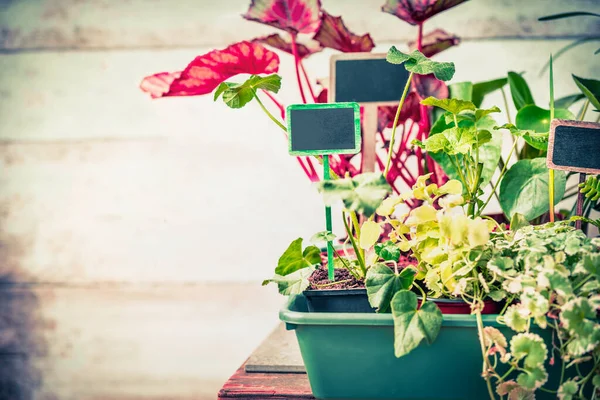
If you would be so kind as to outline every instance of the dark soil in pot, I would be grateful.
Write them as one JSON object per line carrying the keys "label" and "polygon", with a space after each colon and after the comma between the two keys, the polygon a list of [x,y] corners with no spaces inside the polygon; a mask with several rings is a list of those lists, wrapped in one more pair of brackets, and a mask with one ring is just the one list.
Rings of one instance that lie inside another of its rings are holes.
{"label": "dark soil in pot", "polygon": [[[356,279],[345,269],[341,268],[335,269],[335,282],[329,281],[326,266],[315,270],[309,278],[310,285],[303,293],[306,298],[309,312],[359,313],[374,313],[375,311],[370,305],[363,280]],[[443,314],[471,314],[470,305],[459,299],[437,299],[429,298],[428,300],[436,303]],[[486,299],[482,314],[497,314],[502,310],[503,304]],[[414,259],[402,256],[398,263],[400,268],[414,264]]]}

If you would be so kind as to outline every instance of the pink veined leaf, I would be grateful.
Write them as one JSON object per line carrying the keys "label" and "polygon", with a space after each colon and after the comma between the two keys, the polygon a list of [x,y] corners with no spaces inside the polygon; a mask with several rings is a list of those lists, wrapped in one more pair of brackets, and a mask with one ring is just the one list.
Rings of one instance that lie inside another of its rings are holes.
{"label": "pink veined leaf", "polygon": [[[253,43],[259,43],[270,46],[272,47],[290,54],[293,54],[291,43],[282,38],[278,33],[266,36],[257,38],[252,40]],[[306,44],[297,43],[298,54],[301,59],[309,56],[317,52],[322,51],[322,47],[318,43],[314,42]]]}
{"label": "pink veined leaf", "polygon": [[343,22],[342,18],[333,16],[323,11],[321,19],[321,25],[314,37],[314,40],[318,41],[322,46],[338,50],[344,52],[370,52],[375,45],[369,33],[361,36],[355,34],[348,29]]}
{"label": "pink veined leaf", "polygon": [[[417,94],[411,91],[407,96],[400,114],[398,124],[401,125],[409,118],[416,122],[419,122],[421,116],[419,107],[420,105],[420,101]],[[380,106],[378,109],[378,128],[379,132],[386,128],[392,128],[395,115],[397,110],[397,106]]]}
{"label": "pink veined leaf", "polygon": [[420,97],[422,99],[432,96],[440,99],[447,98],[449,94],[449,91],[447,86],[444,82],[437,79],[435,77],[432,73],[428,75],[415,75],[413,78],[413,87]]}
{"label": "pink veined leaf", "polygon": [[242,16],[246,19],[269,25],[289,32],[294,34],[301,33],[314,33],[319,28],[321,7],[320,0],[252,0],[248,12]]}
{"label": "pink veined leaf", "polygon": [[[424,35],[422,39],[422,47],[421,51],[426,57],[430,57],[460,43],[460,39],[456,36],[452,35],[441,29],[437,29]],[[416,42],[408,42],[409,49],[416,50]]]}
{"label": "pink veined leaf", "polygon": [[141,90],[149,93],[154,98],[172,96],[190,96],[207,94],[211,92],[222,82],[237,74],[268,74],[277,72],[279,67],[279,59],[278,55],[259,44],[245,41],[231,45],[223,50],[215,50],[195,58],[182,72],[168,73],[161,73],[145,77],[140,85]]}
{"label": "pink veined leaf", "polygon": [[182,71],[176,72],[164,72],[145,77],[142,81],[140,85],[140,89],[145,92],[150,94],[152,98],[158,98],[164,95],[169,92],[172,82],[177,79],[180,78]]}
{"label": "pink veined leaf", "polygon": [[385,12],[394,15],[412,25],[417,25],[425,21],[435,15],[441,12],[467,1],[468,0],[387,0],[381,10]]}

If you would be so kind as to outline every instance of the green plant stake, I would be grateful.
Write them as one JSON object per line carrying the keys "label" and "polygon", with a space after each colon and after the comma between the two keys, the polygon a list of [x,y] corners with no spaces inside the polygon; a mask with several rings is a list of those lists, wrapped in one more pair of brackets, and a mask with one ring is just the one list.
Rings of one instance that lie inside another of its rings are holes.
{"label": "green plant stake", "polygon": [[[553,169],[549,167],[549,206],[550,222],[554,222],[555,218],[554,207],[554,182],[555,174]],[[553,73],[553,62],[552,55],[550,55],[549,67],[550,95],[550,123],[554,118],[554,96]]]}
{"label": "green plant stake", "polygon": [[[296,156],[303,155],[322,156],[324,169],[323,178],[324,182],[331,180],[329,161],[329,154],[357,154],[361,148],[360,106],[356,103],[331,103],[329,104],[304,104],[292,105],[287,108],[287,115],[289,139],[289,154]],[[328,263],[328,277],[330,281],[334,281],[333,244],[329,239],[327,243]],[[332,228],[331,208],[326,206],[325,211],[327,232],[331,232]]]}

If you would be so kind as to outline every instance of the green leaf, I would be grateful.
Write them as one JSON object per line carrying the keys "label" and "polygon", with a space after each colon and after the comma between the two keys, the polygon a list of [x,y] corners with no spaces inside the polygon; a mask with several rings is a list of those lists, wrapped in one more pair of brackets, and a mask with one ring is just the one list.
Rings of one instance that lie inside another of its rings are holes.
{"label": "green leaf", "polygon": [[384,243],[377,243],[374,248],[377,255],[381,258],[386,261],[398,261],[400,256],[401,252],[397,245],[389,240]]}
{"label": "green leaf", "polygon": [[315,246],[309,246],[302,252],[302,238],[298,238],[291,243],[279,259],[275,272],[278,275],[285,276],[295,272],[306,267],[321,263],[320,249]]}
{"label": "green leaf", "polygon": [[275,73],[264,77],[253,75],[242,84],[238,84],[227,82],[222,83],[216,88],[214,99],[215,100],[222,94],[223,101],[231,108],[241,108],[254,98],[256,91],[260,89],[277,93],[281,86],[281,77]]}
{"label": "green leaf", "polygon": [[327,231],[324,231],[318,232],[311,237],[310,242],[314,244],[320,244],[325,242],[329,242],[335,240],[336,236],[336,235],[331,232],[326,230]]}
{"label": "green leaf", "polygon": [[457,127],[459,128],[454,127],[447,130],[442,133],[448,140],[448,144],[445,150],[446,153],[450,155],[463,154],[467,154],[473,146],[478,141],[476,128],[472,127],[466,128]]}
{"label": "green leaf", "polygon": [[562,108],[566,109],[570,107],[572,105],[584,98],[585,98],[585,94],[573,94],[575,95],[571,95],[560,98],[555,100],[555,108]]}
{"label": "green leaf", "polygon": [[511,71],[508,74],[508,81],[510,88],[514,104],[517,110],[519,110],[525,106],[529,104],[535,104],[528,85],[525,80],[521,75]]}
{"label": "green leaf", "polygon": [[589,12],[577,11],[575,12],[570,12],[555,14],[538,18],[538,21],[547,21],[552,20],[572,17],[579,16],[593,16],[600,17],[600,14]]}
{"label": "green leaf", "polygon": [[369,218],[380,205],[385,197],[391,192],[391,187],[381,173],[363,173],[350,178],[322,181],[317,184],[318,191],[323,194],[324,202],[328,205],[332,205],[335,201],[342,200],[347,209],[358,212]]}
{"label": "green leaf", "polygon": [[276,283],[278,286],[279,293],[283,295],[288,295],[301,294],[309,285],[308,279],[314,271],[314,267],[305,267],[285,276],[282,276],[277,274],[271,279],[265,280],[261,283],[264,286],[270,283]]}
{"label": "green leaf", "polygon": [[381,313],[389,312],[391,300],[398,291],[404,289],[409,289],[413,283],[416,272],[413,268],[404,268],[397,274],[387,266],[383,264],[376,264],[368,269],[365,284],[369,301],[372,307]]}
{"label": "green leaf", "polygon": [[477,130],[476,144],[475,142],[474,148],[478,148],[485,144],[490,142],[492,139],[492,133],[486,130],[479,130],[478,132]]}
{"label": "green leaf", "polygon": [[452,80],[455,70],[454,63],[448,62],[438,62],[428,59],[427,57],[417,50],[407,54],[400,51],[393,45],[388,52],[386,57],[387,61],[393,64],[402,64],[403,62],[407,71],[420,75],[434,74],[437,79],[444,81]]}
{"label": "green leaf", "polygon": [[392,313],[394,322],[395,348],[395,353],[396,357],[401,357],[409,353],[419,345],[423,339],[429,344],[434,342],[441,329],[442,321],[442,313],[435,303],[426,301],[422,304],[420,309],[417,310],[417,297],[415,293],[407,290],[401,290],[394,295],[391,304]]}
{"label": "green leaf", "polygon": [[494,106],[488,109],[477,109],[475,112],[475,120],[478,121],[482,118],[492,113],[498,113],[502,111],[496,106]]}
{"label": "green leaf", "polygon": [[493,80],[490,81],[480,82],[473,85],[472,94],[472,98],[470,99],[476,107],[480,107],[482,103],[485,96],[491,93],[504,87],[508,82],[508,78],[502,78]]}
{"label": "green leaf", "polygon": [[590,299],[579,297],[571,300],[563,305],[560,320],[563,326],[573,337],[567,347],[567,350],[574,356],[579,356],[594,350],[600,343],[600,325],[596,321],[597,309]]}
{"label": "green leaf", "polygon": [[512,338],[510,343],[511,353],[515,360],[524,360],[524,373],[519,374],[517,381],[520,385],[528,389],[536,389],[543,385],[547,379],[547,374],[544,367],[544,363],[547,357],[547,348],[542,338],[536,334],[526,333],[521,333],[516,335]]}
{"label": "green leaf", "polygon": [[473,87],[472,82],[459,82],[448,85],[448,87],[450,94],[450,98],[462,100],[467,101],[472,101]]}
{"label": "green leaf", "polygon": [[360,240],[359,244],[362,249],[367,250],[374,246],[381,234],[381,226],[377,222],[370,220],[366,220],[361,227]]}
{"label": "green leaf", "polygon": [[438,99],[434,97],[429,97],[421,101],[421,104],[429,106],[433,106],[441,108],[455,115],[468,110],[475,111],[476,109],[475,105],[471,102],[457,99]]}
{"label": "green leaf", "polygon": [[591,79],[586,79],[572,75],[573,79],[581,91],[587,98],[590,102],[596,109],[596,110],[600,110],[600,81]]}
{"label": "green leaf", "polygon": [[518,213],[514,213],[511,219],[510,224],[510,230],[514,232],[515,232],[524,227],[530,225],[527,219],[523,214],[516,212]]}
{"label": "green leaf", "polygon": [[[548,198],[549,182],[549,175],[545,157],[532,159],[521,160],[511,166],[502,180],[500,187],[500,204],[505,214],[511,219],[515,213],[521,213],[527,220],[531,220],[543,214],[549,210]],[[566,184],[566,174],[562,171],[555,171],[555,203],[560,202],[564,195]]]}
{"label": "green leaf", "polygon": [[557,395],[558,395],[558,399],[563,400],[574,400],[577,393],[579,389],[578,383],[573,380],[568,380],[563,383],[559,388]]}
{"label": "green leaf", "polygon": [[528,318],[524,317],[520,311],[522,309],[517,305],[510,305],[505,312],[504,317],[504,321],[508,327],[517,332],[524,332],[527,328],[527,324]]}
{"label": "green leaf", "polygon": [[[510,131],[514,136],[522,137],[528,144],[538,150],[547,151],[548,141],[549,136],[548,131],[541,133],[536,132],[531,129],[518,129],[515,125],[507,123],[499,127],[495,127],[498,129],[506,129]],[[520,110],[527,114],[531,110],[536,109],[540,109],[536,106],[527,106]],[[549,119],[549,109],[548,112],[548,121]]]}
{"label": "green leaf", "polygon": [[[534,105],[528,105],[523,108],[517,113],[516,120],[516,128],[523,130],[531,130],[540,133],[548,133],[550,126],[550,110],[543,109]],[[563,109],[555,108],[555,118],[564,119],[575,119],[575,117],[568,109]]]}

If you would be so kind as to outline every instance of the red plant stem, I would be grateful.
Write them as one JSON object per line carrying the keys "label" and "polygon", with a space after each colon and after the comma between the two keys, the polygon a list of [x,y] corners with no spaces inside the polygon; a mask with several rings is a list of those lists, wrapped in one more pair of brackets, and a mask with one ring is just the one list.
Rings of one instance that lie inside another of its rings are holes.
{"label": "red plant stem", "polygon": [[300,74],[300,60],[299,56],[296,42],[297,36],[294,32],[291,35],[291,45],[295,63],[295,69],[297,81],[301,97],[304,104],[307,103],[302,84]]}
{"label": "red plant stem", "polygon": [[314,93],[311,83],[305,68],[301,60],[300,59],[299,63],[300,69],[302,72],[312,98],[314,103],[317,103],[317,98]]}
{"label": "red plant stem", "polygon": [[417,49],[418,51],[422,51],[422,47],[423,29],[423,22],[420,22],[418,25],[418,30],[417,45]]}
{"label": "red plant stem", "polygon": [[305,157],[305,161],[310,169],[312,174],[311,179],[311,181],[316,182],[314,181],[319,181],[319,177],[317,173],[314,168],[312,161],[309,157]]}
{"label": "red plant stem", "polygon": [[301,157],[296,157],[297,160],[300,165],[304,171],[307,177],[312,181],[313,181],[311,174],[305,165]]}
{"label": "red plant stem", "polygon": [[280,114],[283,120],[285,120],[285,108],[282,103],[279,102],[269,91],[263,90],[262,92],[276,105],[280,112]]}

